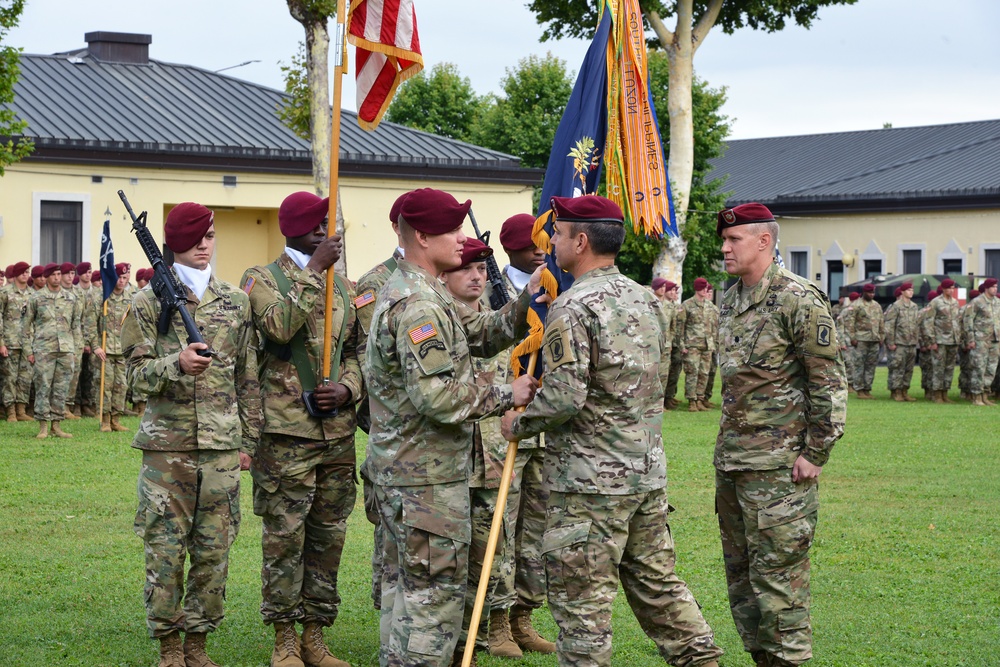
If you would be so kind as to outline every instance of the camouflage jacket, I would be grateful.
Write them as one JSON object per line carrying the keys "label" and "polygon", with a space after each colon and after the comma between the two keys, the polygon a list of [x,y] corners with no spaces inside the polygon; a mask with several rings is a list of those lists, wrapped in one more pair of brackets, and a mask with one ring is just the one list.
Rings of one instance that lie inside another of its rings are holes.
{"label": "camouflage jacket", "polygon": [[886,310],[884,319],[885,331],[885,337],[884,341],[886,345],[907,346],[916,346],[919,342],[919,320],[920,308],[911,301],[900,298]]}
{"label": "camouflage jacket", "polygon": [[[83,345],[93,350],[101,345],[100,335],[98,320],[102,314],[103,304],[102,300],[103,294],[101,290],[92,288],[82,288],[77,285],[76,289],[79,296],[82,310],[81,317],[81,328]],[[98,294],[95,305],[95,293]]]}
{"label": "camouflage jacket", "polygon": [[671,348],[673,347],[678,325],[677,320],[678,310],[675,306],[675,302],[657,299],[660,304],[660,309],[666,323],[666,345]]}
{"label": "camouflage jacket", "polygon": [[836,328],[839,344],[845,346],[850,346],[851,340],[846,329],[846,320],[851,317],[855,302],[850,302],[842,308],[836,319]]}
{"label": "camouflage jacket", "polygon": [[921,349],[927,349],[933,342],[933,312],[932,307],[933,301],[922,307],[918,314],[918,344]]}
{"label": "camouflage jacket", "polygon": [[865,342],[881,342],[884,337],[884,318],[881,306],[875,300],[867,301],[863,298],[858,300],[845,319],[845,333],[852,341]]}
{"label": "camouflage jacket", "polygon": [[665,311],[672,310],[671,323],[671,333],[670,340],[672,348],[680,349],[683,347],[681,338],[682,332],[683,309],[681,303],[677,301],[669,301],[663,303]]}
{"label": "camouflage jacket", "polygon": [[132,298],[124,292],[120,295],[113,292],[108,297],[106,315],[102,302],[100,315],[97,319],[97,328],[96,341],[91,349],[101,347],[107,355],[124,355],[124,350],[121,338],[123,324],[126,316],[132,305]]}
{"label": "camouflage jacket", "polygon": [[52,291],[46,286],[30,295],[26,312],[22,321],[22,329],[30,329],[34,334],[32,340],[26,340],[24,350],[30,355],[41,352],[77,354],[77,333],[79,329],[79,309],[76,296],[73,292],[61,288],[57,291]]}
{"label": "camouflage jacket", "polygon": [[[501,434],[499,416],[488,416],[474,422],[472,461],[472,470],[469,481],[470,487],[495,489],[499,487],[508,444]],[[488,387],[508,383],[513,379],[509,368],[510,350],[505,350],[492,357],[471,357],[473,369],[477,384]],[[480,312],[490,311],[489,298],[484,294],[479,303]]]}
{"label": "camouflage jacket", "polygon": [[961,321],[959,311],[959,305],[957,299],[949,299],[943,295],[930,302],[930,316],[931,342],[940,345],[959,345],[961,337]]}
{"label": "camouflage jacket", "polygon": [[0,289],[0,346],[5,346],[12,350],[21,350],[28,342],[25,338],[24,317],[27,312],[29,299],[33,291],[30,287],[20,290],[12,282]]}
{"label": "camouflage jacket", "polygon": [[357,355],[363,370],[366,344],[370,329],[370,325],[380,291],[403,257],[397,249],[390,258],[372,268],[357,281],[356,288],[355,306],[360,329],[358,334]]}
{"label": "camouflage jacket", "polygon": [[683,302],[679,316],[680,339],[683,349],[715,350],[719,318],[717,310],[712,301],[699,299],[697,296],[693,296]]}
{"label": "camouflage jacket", "polygon": [[620,273],[615,266],[595,269],[578,278],[549,308],[543,343],[545,373],[543,383],[534,399],[514,421],[513,430],[517,436],[547,432],[543,472],[546,486],[551,491],[616,495],[642,493],[666,486],[666,468],[662,437],[663,390],[671,362],[666,333],[670,328],[657,298],[646,289]]}
{"label": "camouflage jacket", "polygon": [[493,356],[527,333],[525,318],[531,296],[525,292],[498,312],[479,313],[455,300],[436,277],[414,264],[400,259],[398,267],[382,289],[371,322],[371,335],[365,360],[372,419],[365,470],[375,484],[386,486],[428,485],[467,480],[471,471],[470,458],[473,441],[472,420],[500,413],[513,405],[511,385],[489,386],[476,383],[470,356]]}
{"label": "camouflage jacket", "polygon": [[963,342],[967,345],[972,342],[983,343],[990,343],[1000,341],[1000,299],[985,294],[981,294],[966,305],[963,314]]}
{"label": "camouflage jacket", "polygon": [[[341,407],[335,417],[321,419],[309,417],[301,397],[303,390],[293,358],[280,358],[291,351],[282,348],[305,326],[305,346],[316,384],[321,381],[324,340],[325,274],[298,267],[285,252],[276,261],[291,285],[288,295],[283,298],[272,273],[265,265],[247,269],[241,281],[244,290],[249,296],[258,338],[264,349],[258,355],[258,368],[263,416],[262,432],[283,434],[317,441],[334,439],[352,435],[357,428],[353,399],[360,395],[363,383],[355,350],[358,330],[353,291],[346,280],[349,291],[347,295],[341,295],[339,287],[335,288],[333,316],[329,334],[331,341],[331,369],[339,361],[334,358],[341,328],[347,318],[343,348],[339,363],[337,381],[350,389],[352,401]],[[346,312],[343,306],[345,298],[348,305]]]}
{"label": "camouflage jacket", "polygon": [[201,301],[186,287],[187,307],[208,345],[216,354],[207,370],[197,377],[181,373],[178,354],[187,346],[187,335],[179,312],[173,314],[169,331],[161,336],[156,328],[162,306],[149,287],[133,293],[133,305],[125,319],[121,339],[126,361],[126,381],[133,391],[147,396],[148,403],[132,445],[138,449],[161,451],[226,450],[238,449],[252,456],[258,441],[261,416],[257,368],[257,345],[249,299],[241,290],[212,276]]}
{"label": "camouflage jacket", "polygon": [[844,362],[839,352],[834,321],[825,295],[812,283],[772,263],[756,286],[744,287],[741,280],[724,294],[720,328],[720,371],[722,379],[722,415],[714,459],[716,469],[726,472],[756,470],[791,469],[799,454],[818,467],[825,464],[836,441],[842,436],[846,420],[847,386]]}

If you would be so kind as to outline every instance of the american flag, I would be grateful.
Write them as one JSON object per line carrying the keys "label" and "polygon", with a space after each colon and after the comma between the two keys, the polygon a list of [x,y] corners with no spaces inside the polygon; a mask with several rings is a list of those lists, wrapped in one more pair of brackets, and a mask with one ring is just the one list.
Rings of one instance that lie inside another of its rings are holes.
{"label": "american flag", "polygon": [[420,72],[423,67],[413,0],[353,0],[348,19],[348,40],[356,46],[356,63],[357,103],[359,124],[366,130],[375,130],[386,111],[399,84]]}
{"label": "american flag", "polygon": [[427,323],[409,330],[408,334],[414,344],[417,344],[429,338],[436,336],[437,332],[432,322],[427,322]]}
{"label": "american flag", "polygon": [[368,290],[356,297],[355,302],[355,308],[360,308],[374,302],[376,298],[374,290]]}

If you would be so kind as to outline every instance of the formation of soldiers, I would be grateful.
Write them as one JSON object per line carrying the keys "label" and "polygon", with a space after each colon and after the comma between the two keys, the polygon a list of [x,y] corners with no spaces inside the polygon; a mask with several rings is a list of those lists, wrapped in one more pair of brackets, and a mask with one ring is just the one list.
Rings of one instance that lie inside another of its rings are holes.
{"label": "formation of soldiers", "polygon": [[923,309],[913,302],[913,284],[906,281],[895,290],[895,301],[884,311],[874,299],[875,285],[870,283],[863,286],[862,293],[853,292],[833,309],[850,380],[851,392],[861,399],[872,399],[871,389],[875,370],[885,349],[888,359],[888,388],[894,401],[911,403],[917,399],[909,395],[914,367],[919,365],[921,372],[921,387],[927,400],[937,403],[954,403],[948,395],[953,383],[955,366],[959,367],[959,387],[961,398],[976,406],[993,406],[995,398],[1000,398],[1000,376],[997,371],[1000,348],[1000,302],[997,298],[997,278],[988,278],[970,292],[966,303],[960,304],[956,296],[957,288],[953,279],[943,279],[938,289],[930,292]]}
{"label": "formation of soldiers", "polygon": [[[91,271],[91,262],[38,265],[33,267],[22,261],[6,267],[0,291],[0,403],[8,422],[39,421],[38,438],[73,438],[63,427],[63,421],[99,416],[104,432],[127,430],[119,422],[121,415],[137,415],[136,411],[126,410],[126,387],[120,339],[121,321],[130,305],[135,289],[130,282],[131,272],[128,263],[118,263],[114,269],[118,280],[105,309],[100,271]],[[147,269],[137,271],[138,289],[145,284]],[[133,403],[142,408],[140,397],[132,396]],[[102,368],[104,375],[104,394],[101,398]]]}

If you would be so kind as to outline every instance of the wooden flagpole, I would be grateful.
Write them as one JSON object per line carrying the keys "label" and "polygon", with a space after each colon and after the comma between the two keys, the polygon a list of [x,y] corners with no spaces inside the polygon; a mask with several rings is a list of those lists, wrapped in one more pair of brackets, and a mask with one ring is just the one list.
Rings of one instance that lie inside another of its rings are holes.
{"label": "wooden flagpole", "polygon": [[[104,408],[105,365],[106,359],[101,359],[100,389],[99,404],[98,418],[103,420]],[[103,315],[105,324],[103,328],[101,349],[105,352],[106,358],[107,314],[107,300],[105,299],[103,303]]]}

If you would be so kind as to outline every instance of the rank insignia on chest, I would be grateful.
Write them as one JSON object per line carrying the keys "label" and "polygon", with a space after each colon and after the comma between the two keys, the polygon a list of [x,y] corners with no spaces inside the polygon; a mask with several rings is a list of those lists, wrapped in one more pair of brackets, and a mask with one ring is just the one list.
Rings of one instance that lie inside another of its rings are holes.
{"label": "rank insignia on chest", "polygon": [[778,295],[776,291],[771,291],[768,295],[767,302],[766,300],[765,306],[772,307],[776,305]]}
{"label": "rank insignia on chest", "polygon": [[256,282],[254,277],[250,275],[247,280],[243,287],[244,292],[249,295],[251,292]]}
{"label": "rank insignia on chest", "polygon": [[375,302],[376,298],[374,290],[368,290],[357,296],[354,302],[356,308],[361,308]]}
{"label": "rank insignia on chest", "polygon": [[415,345],[427,339],[436,336],[438,332],[431,321],[409,330],[408,334],[411,340]]}

